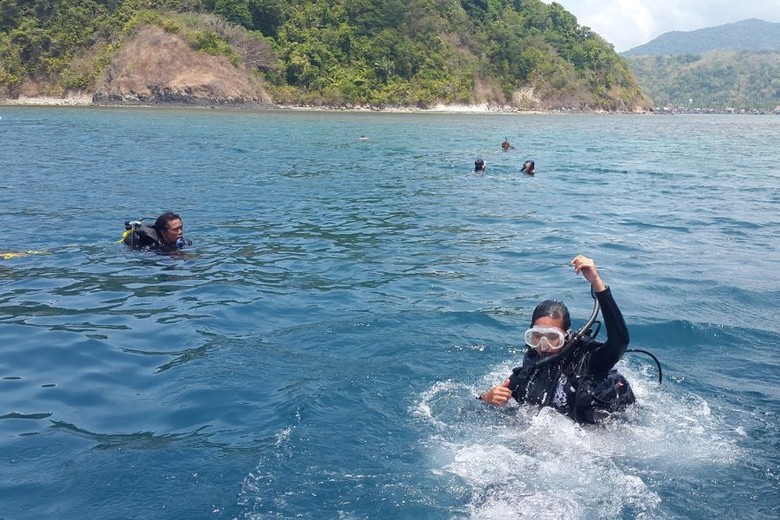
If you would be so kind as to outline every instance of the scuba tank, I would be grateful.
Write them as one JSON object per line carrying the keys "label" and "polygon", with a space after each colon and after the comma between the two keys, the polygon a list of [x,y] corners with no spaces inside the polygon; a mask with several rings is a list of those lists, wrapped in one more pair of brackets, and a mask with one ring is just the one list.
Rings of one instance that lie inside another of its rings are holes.
{"label": "scuba tank", "polygon": [[141,218],[137,220],[129,220],[124,223],[125,230],[118,242],[122,242],[135,249],[141,249],[147,247],[152,247],[159,241],[155,230],[150,226],[144,224],[143,220],[150,220],[147,218]]}

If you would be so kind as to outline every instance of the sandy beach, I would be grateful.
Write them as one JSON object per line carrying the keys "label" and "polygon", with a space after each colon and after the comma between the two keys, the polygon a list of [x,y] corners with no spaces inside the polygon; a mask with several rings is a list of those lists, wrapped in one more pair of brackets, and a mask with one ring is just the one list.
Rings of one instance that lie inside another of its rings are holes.
{"label": "sandy beach", "polygon": [[28,106],[86,106],[92,104],[92,95],[81,95],[79,96],[72,96],[64,98],[52,97],[34,97],[20,96],[16,99],[6,98],[0,98],[0,105]]}

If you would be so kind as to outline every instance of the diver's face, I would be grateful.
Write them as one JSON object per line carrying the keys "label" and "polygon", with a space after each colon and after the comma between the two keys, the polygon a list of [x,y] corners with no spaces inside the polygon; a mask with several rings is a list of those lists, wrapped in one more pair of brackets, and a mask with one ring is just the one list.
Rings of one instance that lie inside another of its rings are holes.
{"label": "diver's face", "polygon": [[[566,331],[563,326],[563,322],[562,318],[556,318],[548,316],[541,316],[533,324],[532,329],[528,329],[534,331],[539,330],[542,334],[531,334],[530,344],[527,337],[527,343],[541,355],[548,355],[558,352],[564,345],[566,335]],[[536,336],[542,336],[543,338]]]}
{"label": "diver's face", "polygon": [[183,237],[183,225],[181,219],[175,219],[168,222],[168,226],[166,230],[162,234],[162,241],[167,244],[172,244],[176,242],[176,240]]}

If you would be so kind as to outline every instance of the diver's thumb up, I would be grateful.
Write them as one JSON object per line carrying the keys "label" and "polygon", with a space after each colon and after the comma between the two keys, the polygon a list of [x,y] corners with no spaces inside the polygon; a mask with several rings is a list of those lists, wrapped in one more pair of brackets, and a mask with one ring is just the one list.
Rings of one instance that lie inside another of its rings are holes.
{"label": "diver's thumb up", "polygon": [[497,385],[487,392],[481,395],[480,399],[490,404],[497,406],[501,406],[505,405],[512,394],[512,391],[508,388],[509,380],[506,381]]}

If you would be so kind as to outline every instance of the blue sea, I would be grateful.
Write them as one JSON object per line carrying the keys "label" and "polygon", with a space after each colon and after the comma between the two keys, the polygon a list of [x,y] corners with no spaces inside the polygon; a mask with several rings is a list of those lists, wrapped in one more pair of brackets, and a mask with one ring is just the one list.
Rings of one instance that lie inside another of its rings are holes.
{"label": "blue sea", "polygon": [[[780,517],[780,161],[778,116],[375,113],[40,107],[0,107],[0,519],[14,519],[605,519],[774,519]],[[587,320],[593,304],[587,283],[568,263],[578,253],[594,258],[626,318],[633,348],[650,351],[662,362],[663,383],[650,356],[629,352],[618,365],[634,387],[638,405],[600,426],[581,426],[554,412],[515,404],[499,410],[474,398],[506,377],[523,357],[522,335],[539,300],[558,297],[568,304],[575,327]],[[191,246],[176,256],[129,250],[118,242],[126,220],[155,217],[167,209],[181,213]],[[524,159],[536,161],[536,176],[519,173]],[[483,174],[472,171],[478,157],[488,164]],[[500,145],[506,136],[515,148],[504,153]]]}

